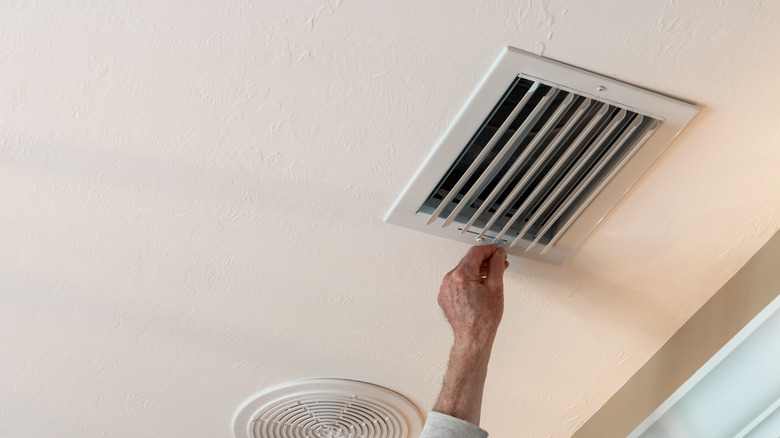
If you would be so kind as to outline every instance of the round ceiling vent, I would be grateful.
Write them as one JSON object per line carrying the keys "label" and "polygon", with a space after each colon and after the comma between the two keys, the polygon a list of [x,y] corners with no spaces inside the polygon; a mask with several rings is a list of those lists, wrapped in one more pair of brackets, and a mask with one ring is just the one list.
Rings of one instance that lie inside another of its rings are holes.
{"label": "round ceiling vent", "polygon": [[419,410],[406,398],[394,391],[375,385],[357,381],[334,379],[313,379],[285,383],[265,390],[247,402],[239,411],[236,417],[234,428],[235,438],[416,438],[422,430],[423,418]]}

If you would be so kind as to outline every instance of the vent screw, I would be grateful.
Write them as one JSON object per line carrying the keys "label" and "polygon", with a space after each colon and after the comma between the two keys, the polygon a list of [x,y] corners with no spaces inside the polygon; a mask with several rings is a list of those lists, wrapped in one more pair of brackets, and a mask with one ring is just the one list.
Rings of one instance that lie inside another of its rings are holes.
{"label": "vent screw", "polygon": [[602,92],[606,90],[606,87],[604,86],[597,86],[595,91]]}
{"label": "vent screw", "polygon": [[486,239],[484,237],[478,236],[475,240],[479,243],[483,243]]}

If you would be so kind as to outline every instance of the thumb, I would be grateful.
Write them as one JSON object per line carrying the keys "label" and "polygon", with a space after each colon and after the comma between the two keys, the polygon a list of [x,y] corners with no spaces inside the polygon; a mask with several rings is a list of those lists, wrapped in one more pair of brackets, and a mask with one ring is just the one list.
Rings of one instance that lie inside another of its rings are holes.
{"label": "thumb", "polygon": [[486,282],[489,286],[498,287],[503,289],[503,275],[506,268],[506,250],[503,248],[498,248],[489,259],[488,266],[488,270]]}

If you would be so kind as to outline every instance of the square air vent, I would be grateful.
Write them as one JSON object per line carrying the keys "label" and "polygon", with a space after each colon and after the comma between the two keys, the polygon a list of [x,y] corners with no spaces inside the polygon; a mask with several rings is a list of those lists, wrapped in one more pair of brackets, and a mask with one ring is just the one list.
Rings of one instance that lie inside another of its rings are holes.
{"label": "square air vent", "polygon": [[697,106],[512,48],[507,48],[385,218],[390,223],[466,242],[500,243],[510,253],[560,264],[577,248],[698,112]]}

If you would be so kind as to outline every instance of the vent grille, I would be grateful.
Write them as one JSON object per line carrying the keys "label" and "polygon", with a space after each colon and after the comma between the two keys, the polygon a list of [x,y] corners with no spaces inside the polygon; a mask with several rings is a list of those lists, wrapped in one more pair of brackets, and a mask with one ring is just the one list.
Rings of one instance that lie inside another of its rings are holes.
{"label": "vent grille", "polygon": [[239,413],[235,422],[235,437],[242,438],[415,438],[421,431],[422,417],[414,405],[398,393],[382,387],[362,382],[334,379],[313,379],[289,383],[268,389],[246,404]]}
{"label": "vent grille", "polygon": [[329,396],[317,395],[286,400],[260,412],[254,421],[254,437],[292,438],[297,437],[332,437],[355,438],[361,437],[392,438],[403,438],[408,436],[406,424],[399,421],[394,413],[380,405],[367,400],[341,396]]}
{"label": "vent grille", "polygon": [[387,222],[463,242],[495,242],[507,247],[508,253],[561,264],[577,249],[699,111],[697,106],[584,70],[508,47],[504,51],[444,136],[385,217]]}
{"label": "vent grille", "polygon": [[538,244],[544,245],[541,254],[546,253],[605,185],[659,126],[659,120],[616,105],[600,101],[519,75],[512,83],[458,158],[418,210],[429,215],[428,225],[440,217],[444,218],[443,227],[456,223],[460,233],[476,233],[478,239],[515,246],[520,244],[525,252]]}

